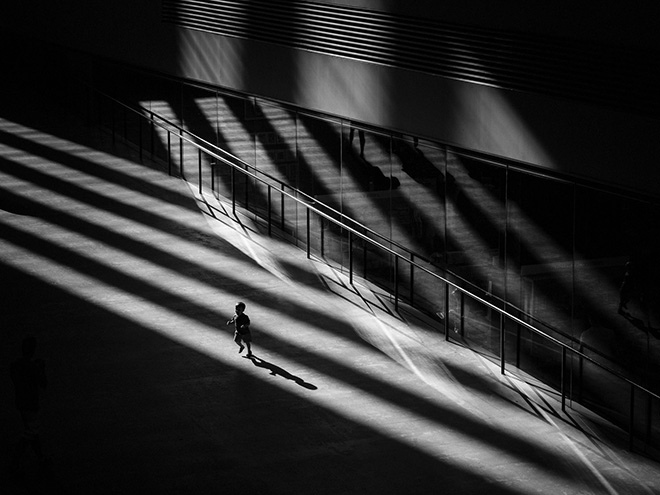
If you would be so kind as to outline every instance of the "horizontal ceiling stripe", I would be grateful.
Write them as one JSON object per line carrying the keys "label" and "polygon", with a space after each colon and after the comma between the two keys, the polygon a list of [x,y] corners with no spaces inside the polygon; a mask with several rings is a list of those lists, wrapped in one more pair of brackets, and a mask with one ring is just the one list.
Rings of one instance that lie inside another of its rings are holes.
{"label": "horizontal ceiling stripe", "polygon": [[622,108],[643,113],[656,113],[660,106],[659,88],[660,58],[657,54],[638,52],[551,37],[528,35],[466,26],[351,7],[302,1],[254,0],[162,0],[162,20],[184,28],[203,31],[219,35],[281,45],[328,55],[383,65],[512,90],[546,94]]}

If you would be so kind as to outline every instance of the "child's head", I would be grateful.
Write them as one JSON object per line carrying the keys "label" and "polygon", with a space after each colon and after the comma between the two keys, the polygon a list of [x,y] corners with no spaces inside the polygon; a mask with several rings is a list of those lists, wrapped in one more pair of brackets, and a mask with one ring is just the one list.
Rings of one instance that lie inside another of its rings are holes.
{"label": "child's head", "polygon": [[236,313],[241,314],[239,313],[243,313],[246,307],[246,305],[242,302],[238,302],[235,307]]}

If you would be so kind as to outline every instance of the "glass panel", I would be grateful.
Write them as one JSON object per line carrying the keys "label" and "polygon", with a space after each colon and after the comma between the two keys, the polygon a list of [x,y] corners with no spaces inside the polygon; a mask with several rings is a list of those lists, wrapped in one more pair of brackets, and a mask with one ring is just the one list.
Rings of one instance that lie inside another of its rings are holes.
{"label": "glass panel", "polygon": [[262,172],[293,187],[297,187],[297,178],[296,117],[295,113],[286,110],[281,107],[272,105],[262,102],[256,102],[258,109],[252,121],[253,129],[256,139],[255,149],[256,167]]}
{"label": "glass panel", "polygon": [[[248,104],[246,100],[223,94],[218,92],[216,101],[217,111],[215,120],[217,144],[220,148],[238,157],[238,161],[232,160],[242,169],[249,168],[242,160],[249,164],[254,164],[254,141],[250,132],[251,122],[246,116]],[[228,198],[232,198],[232,167],[218,161],[215,165],[215,187],[217,194]],[[245,177],[240,172],[236,172],[234,181],[235,197],[241,204],[245,204],[246,188],[247,183]]]}
{"label": "glass panel", "polygon": [[398,188],[398,179],[391,176],[390,141],[388,137],[369,132],[352,125],[348,124],[343,126],[344,144],[344,152],[342,158],[342,181],[341,185],[342,195],[342,209],[343,213],[387,238],[391,237],[391,191]]}
{"label": "glass panel", "polygon": [[218,144],[222,147],[242,160],[253,165],[255,162],[255,144],[253,134],[255,114],[259,111],[252,100],[243,99],[219,93],[217,102],[218,110]]}
{"label": "glass panel", "polygon": [[[389,252],[377,247],[372,244],[359,239],[354,239],[353,245],[354,249],[354,267],[356,276],[363,277],[392,293],[395,293],[394,280],[394,256]],[[399,274],[403,268],[403,264],[399,263]],[[378,244],[383,244],[381,240]]]}
{"label": "glass panel", "polygon": [[431,274],[436,273],[442,275],[442,271],[437,267],[429,263],[416,259],[416,263],[422,266],[430,272],[417,268],[413,268],[412,282],[413,296],[413,305],[444,324],[446,320],[446,309],[445,305],[446,283]]}
{"label": "glass panel", "polygon": [[[391,212],[392,222],[392,238],[395,242],[416,254],[416,260],[425,264],[436,263],[443,267],[444,256],[445,218],[444,181],[445,162],[446,156],[444,150],[425,142],[420,143],[416,138],[401,136],[392,140],[392,169],[393,183]],[[423,300],[429,303],[425,309],[433,314],[437,312],[437,291],[434,282],[428,288],[421,283],[425,281],[431,282],[430,278],[424,277],[420,280],[411,280],[411,271],[407,263],[402,262],[399,274],[399,290],[403,299],[409,299],[411,283],[414,283],[418,307]],[[410,259],[410,254],[402,252],[405,259]]]}
{"label": "glass panel", "polygon": [[[201,139],[199,144],[203,141],[215,146],[217,142],[217,103],[216,92],[196,87],[184,86],[182,93],[182,121],[185,129]],[[195,147],[186,143],[184,147],[184,161],[186,165],[187,180],[198,185],[200,179],[199,175],[200,155]],[[207,154],[201,154],[202,182],[206,191],[211,189],[211,159]]]}
{"label": "glass panel", "polygon": [[299,189],[311,196],[315,197],[321,202],[339,211],[340,207],[341,191],[341,124],[304,115],[299,115],[297,140],[299,165],[297,181]]}
{"label": "glass panel", "polygon": [[[574,329],[583,352],[592,359],[640,383],[656,393],[660,392],[660,320],[658,312],[660,305],[660,289],[659,285],[660,265],[657,255],[660,245],[660,212],[656,205],[586,188],[578,188],[576,202],[576,256],[575,279],[576,308]],[[593,363],[583,360],[574,385],[580,392],[579,400],[589,407],[607,412],[625,424],[629,408],[630,386],[626,383],[607,375]],[[652,443],[654,438],[658,438],[658,424],[651,421],[648,409],[652,404],[642,392],[636,392],[634,427],[640,438]]]}
{"label": "glass panel", "polygon": [[[297,137],[298,165],[296,180],[299,188],[317,201],[314,205],[335,219],[339,220],[339,215],[330,210],[340,211],[341,207],[341,124],[327,120],[320,119],[305,115],[298,115]],[[345,251],[341,248],[344,244],[341,238],[340,230],[327,219],[319,220],[319,252],[328,260],[332,260],[341,265],[344,261]],[[329,208],[321,206],[326,204]]]}
{"label": "glass panel", "polygon": [[402,137],[393,139],[393,171],[399,186],[393,193],[393,220],[397,228],[393,229],[393,240],[408,247],[416,253],[428,259],[442,259],[444,247],[445,211],[444,192],[444,176],[446,157],[444,150],[425,142],[421,142],[411,137]]}
{"label": "glass panel", "polygon": [[[504,258],[504,232],[506,213],[504,205],[506,170],[471,158],[447,153],[447,171],[444,184],[447,204],[447,245],[446,260],[448,269],[457,275],[456,283],[485,298],[489,294],[502,297],[504,293],[504,279],[502,266]],[[487,346],[494,354],[499,354],[499,321],[499,316],[481,304],[468,299],[463,300],[459,293],[451,291],[450,303],[451,309],[461,316],[464,325],[462,331],[465,338]]]}
{"label": "glass panel", "polygon": [[[507,252],[507,298],[513,305],[521,310],[520,316],[523,320],[565,342],[570,342],[573,284],[573,185],[511,171],[509,177]],[[516,349],[520,367],[546,379],[555,379],[555,365],[561,357],[561,349],[548,340],[522,328],[520,334],[516,333],[521,348]]]}

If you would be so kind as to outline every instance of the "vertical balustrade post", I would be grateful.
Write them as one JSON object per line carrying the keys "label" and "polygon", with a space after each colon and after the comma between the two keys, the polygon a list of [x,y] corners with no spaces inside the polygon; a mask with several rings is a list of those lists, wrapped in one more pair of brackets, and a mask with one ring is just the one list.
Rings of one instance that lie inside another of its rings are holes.
{"label": "vertical balustrade post", "polygon": [[235,167],[231,165],[231,172],[230,176],[231,184],[232,209],[232,212],[235,216],[236,201],[236,197],[235,176]]}
{"label": "vertical balustrade post", "polygon": [[500,312],[499,322],[500,338],[500,349],[501,363],[500,361],[501,374],[504,375],[505,373],[505,344],[504,317],[504,313]]}
{"label": "vertical balustrade post", "polygon": [[284,184],[281,184],[281,186],[280,191],[281,189],[280,198],[280,228],[284,233],[285,225],[285,203]]}
{"label": "vertical balustrade post", "polygon": [[150,153],[153,160],[155,149],[155,131],[154,116],[153,112],[150,112]]}
{"label": "vertical balustrade post", "polygon": [[[245,209],[249,211],[249,195],[250,177],[246,174],[244,174],[245,178],[244,197],[244,201]],[[247,171],[247,167],[246,165],[246,169]],[[256,174],[256,169],[255,172]]]}
{"label": "vertical balustrade post", "polygon": [[311,256],[311,236],[310,219],[310,215],[311,215],[309,207],[307,207],[306,210],[306,233],[307,247],[306,252],[308,260]]}
{"label": "vertical balustrade post", "polygon": [[272,189],[270,185],[268,185],[267,190],[267,204],[268,202],[267,208],[268,230],[268,235],[271,236],[272,232],[272,203],[271,205],[272,197],[272,193],[271,191]]}
{"label": "vertical balustrade post", "polygon": [[450,283],[445,283],[445,299],[444,303],[445,327],[445,340],[449,342],[449,336],[450,314]]}
{"label": "vertical balustrade post", "polygon": [[411,251],[410,256],[410,278],[409,297],[410,305],[414,307],[414,277],[415,273],[414,266],[415,255]]}
{"label": "vertical balustrade post", "polygon": [[201,149],[198,148],[198,173],[199,179],[198,177],[199,182],[199,186],[198,190],[200,195],[202,194],[202,153]]}
{"label": "vertical balustrade post", "polygon": [[399,291],[398,275],[399,269],[399,256],[395,254],[394,257],[394,297],[395,311],[398,311]]}
{"label": "vertical balustrade post", "polygon": [[630,396],[629,425],[629,450],[632,451],[634,447],[634,414],[635,406],[634,408],[635,392],[635,388],[634,384],[631,384]]}
{"label": "vertical balustrade post", "polygon": [[560,384],[562,409],[565,413],[566,397],[566,376],[567,354],[567,350],[565,346],[562,346],[561,374],[560,378],[561,382]]}
{"label": "vertical balustrade post", "polygon": [[211,160],[210,162],[211,176],[211,190],[213,195],[215,196],[215,180],[216,168],[216,164],[215,160]]}
{"label": "vertical balustrade post", "polygon": [[353,243],[352,232],[348,230],[348,239],[349,261],[349,283],[352,284],[353,282]]}
{"label": "vertical balustrade post", "polygon": [[168,175],[171,176],[172,174],[172,168],[171,147],[171,133],[168,129],[167,134],[167,146],[168,166]]}
{"label": "vertical balustrade post", "polygon": [[324,256],[324,237],[325,239],[324,232],[324,228],[325,220],[323,216],[321,216],[320,219],[320,251],[322,259]]}
{"label": "vertical balustrade post", "polygon": [[465,334],[465,296],[464,292],[460,291],[459,302],[459,307],[460,317],[459,322],[460,334],[463,338]]}

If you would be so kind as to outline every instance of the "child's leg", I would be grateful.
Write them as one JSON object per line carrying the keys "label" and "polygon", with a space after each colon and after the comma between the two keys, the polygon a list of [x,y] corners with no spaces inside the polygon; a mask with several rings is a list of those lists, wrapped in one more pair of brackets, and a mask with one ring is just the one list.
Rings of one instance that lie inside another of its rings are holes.
{"label": "child's leg", "polygon": [[236,332],[234,336],[234,341],[239,347],[239,353],[241,353],[243,351],[244,347],[240,334],[239,334]]}

